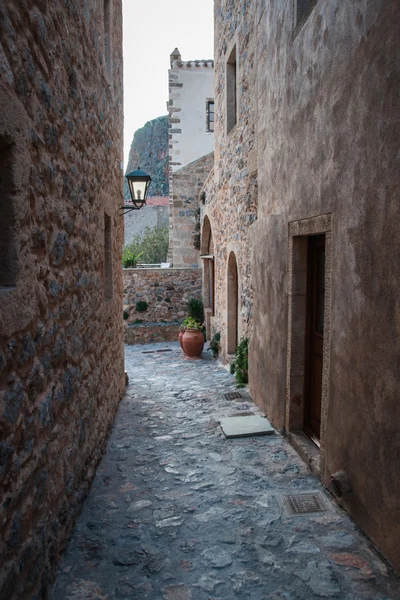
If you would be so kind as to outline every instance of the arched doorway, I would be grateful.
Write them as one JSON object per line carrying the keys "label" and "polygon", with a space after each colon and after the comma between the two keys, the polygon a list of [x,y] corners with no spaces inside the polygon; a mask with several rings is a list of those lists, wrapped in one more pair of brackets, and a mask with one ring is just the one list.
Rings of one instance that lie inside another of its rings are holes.
{"label": "arched doorway", "polygon": [[205,312],[207,339],[210,339],[211,333],[211,317],[213,317],[215,313],[215,280],[214,257],[214,249],[211,225],[209,218],[206,216],[204,217],[201,240],[201,257],[203,261],[203,297]]}
{"label": "arched doorway", "polygon": [[227,281],[227,354],[234,354],[238,343],[238,273],[236,257],[234,252],[230,252],[228,260]]}

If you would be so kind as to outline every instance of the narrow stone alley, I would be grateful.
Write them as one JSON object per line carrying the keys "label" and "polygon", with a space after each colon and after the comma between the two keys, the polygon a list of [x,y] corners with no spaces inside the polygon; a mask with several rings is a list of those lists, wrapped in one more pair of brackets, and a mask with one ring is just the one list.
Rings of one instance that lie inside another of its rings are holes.
{"label": "narrow stone alley", "polygon": [[[202,360],[186,359],[176,343],[126,347],[126,363],[130,384],[119,409],[106,454],[100,464],[92,487],[62,560],[52,595],[53,600],[153,599],[158,600],[228,600],[236,598],[251,600],[309,600],[320,598],[394,600],[400,597],[400,581],[350,519],[333,501],[287,441],[278,432],[270,436],[226,439],[219,425],[220,417],[259,412],[245,390],[237,390],[232,376],[204,351]],[[285,496],[315,492],[321,499],[321,511],[291,516]],[[228,400],[223,395],[238,391],[242,397]]]}

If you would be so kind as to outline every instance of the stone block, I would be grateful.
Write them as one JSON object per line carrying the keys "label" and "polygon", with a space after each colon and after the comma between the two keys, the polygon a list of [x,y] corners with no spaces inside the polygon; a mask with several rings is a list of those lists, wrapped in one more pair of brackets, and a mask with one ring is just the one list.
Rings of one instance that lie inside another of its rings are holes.
{"label": "stone block", "polygon": [[227,417],[220,420],[220,424],[225,436],[229,438],[247,437],[251,436],[268,435],[273,434],[275,431],[267,419],[257,415],[249,416]]}

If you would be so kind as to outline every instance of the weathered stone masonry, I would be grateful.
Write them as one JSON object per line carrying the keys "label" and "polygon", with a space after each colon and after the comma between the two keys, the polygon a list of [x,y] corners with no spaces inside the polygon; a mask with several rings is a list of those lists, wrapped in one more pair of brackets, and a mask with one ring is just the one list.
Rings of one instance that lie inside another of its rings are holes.
{"label": "weathered stone masonry", "polygon": [[[0,5],[0,227],[13,251],[0,268],[0,534],[0,597],[9,599],[40,598],[45,596],[53,571],[92,478],[124,387],[121,305],[122,285],[121,262],[122,228],[116,209],[122,202],[121,158],[122,154],[122,25],[120,0],[21,2],[5,0]],[[11,273],[11,283],[5,279],[3,268]]]}
{"label": "weathered stone masonry", "polygon": [[[225,7],[217,3],[215,13],[215,154],[214,168],[204,185],[205,203],[201,210],[202,240],[201,254],[209,255],[207,226],[210,225],[213,246],[215,277],[215,306],[208,333],[209,338],[215,332],[221,332],[221,359],[226,360],[233,349],[228,347],[228,329],[236,326],[229,322],[230,305],[236,300],[228,297],[228,257],[233,253],[237,263],[238,285],[238,300],[237,339],[250,335],[253,310],[253,295],[249,246],[249,228],[257,217],[257,159],[255,149],[255,115],[256,97],[253,90],[255,78],[255,41],[250,34],[255,14],[255,3],[247,3],[243,6],[232,2],[228,19]],[[227,100],[226,57],[235,49],[237,58],[236,91],[237,105],[235,125],[228,133],[226,107]],[[204,302],[207,308],[207,297]]]}
{"label": "weathered stone masonry", "polygon": [[[187,302],[192,297],[201,298],[201,271],[197,269],[123,269],[124,293],[124,309],[126,317],[125,322],[125,341],[129,344],[168,341],[176,341],[179,325],[187,315]],[[137,310],[136,303],[141,301],[148,304],[147,310],[141,312]]]}
{"label": "weathered stone masonry", "polygon": [[376,0],[308,3],[314,10],[294,29],[296,3],[270,3],[259,0],[254,30],[257,38],[257,84],[253,92],[257,99],[257,138],[259,211],[257,223],[251,228],[251,251],[255,302],[252,339],[249,356],[252,395],[276,426],[291,432],[302,424],[298,414],[304,400],[303,374],[305,368],[299,350],[305,339],[300,334],[305,322],[303,246],[309,235],[323,234],[326,246],[320,454],[319,466],[322,480],[332,491],[331,475],[344,471],[353,492],[338,500],[399,570],[400,566],[398,503],[400,488],[398,452],[400,444],[398,385],[400,347],[398,318],[394,316],[400,285],[398,258],[400,250],[398,140],[394,132],[399,130],[399,60],[396,40],[399,34],[400,4]]}
{"label": "weathered stone masonry", "polygon": [[173,256],[172,260],[174,267],[199,267],[200,233],[200,213],[201,201],[200,197],[203,185],[208,176],[213,165],[214,155],[210,153],[177,171],[173,177],[173,187],[171,213],[172,228],[169,233],[172,238]]}
{"label": "weathered stone masonry", "polygon": [[[215,0],[216,123],[214,176],[205,183],[206,203],[203,212],[203,233],[212,230],[213,250],[215,264],[215,314],[209,325],[221,331],[222,353],[227,352],[229,325],[229,262],[232,251],[236,253],[242,332],[250,331],[249,378],[251,395],[276,427],[286,431],[293,440],[306,440],[302,450],[339,501],[396,567],[400,569],[398,499],[400,495],[398,450],[400,446],[398,389],[399,337],[399,206],[398,132],[400,111],[398,94],[399,66],[397,46],[400,18],[398,3],[373,0],[330,2],[286,2]],[[309,316],[311,293],[313,246],[318,236],[323,245],[323,300],[320,372],[310,370],[310,352],[306,345],[306,327],[316,323]],[[319,450],[305,434],[310,400],[306,381],[319,372],[321,386]],[[234,73],[236,69],[236,125],[232,117]],[[339,475],[346,484],[343,495],[334,483]],[[208,235],[203,236],[206,251]]]}

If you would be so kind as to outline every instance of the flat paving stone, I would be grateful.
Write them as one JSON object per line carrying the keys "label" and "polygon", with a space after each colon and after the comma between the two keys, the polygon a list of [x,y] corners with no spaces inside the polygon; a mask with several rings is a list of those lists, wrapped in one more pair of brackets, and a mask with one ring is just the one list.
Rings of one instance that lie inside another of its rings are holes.
{"label": "flat paving stone", "polygon": [[[238,413],[238,403],[222,396],[237,391],[233,377],[206,352],[196,361],[187,360],[176,343],[126,346],[126,365],[130,382],[117,414],[106,452],[101,461],[83,509],[61,561],[57,578],[50,597],[55,600],[318,600],[322,598],[346,600],[400,600],[400,580],[345,513],[339,509],[290,444],[280,434],[227,439],[218,422]],[[308,492],[321,493],[330,509],[326,512],[288,516],[283,507],[283,497]],[[265,420],[245,389],[240,392],[246,400],[239,410],[251,410],[260,420]]]}
{"label": "flat paving stone", "polygon": [[256,415],[252,416],[236,416],[223,418],[219,421],[224,435],[228,438],[233,438],[246,437],[271,434],[276,433],[267,418]]}

